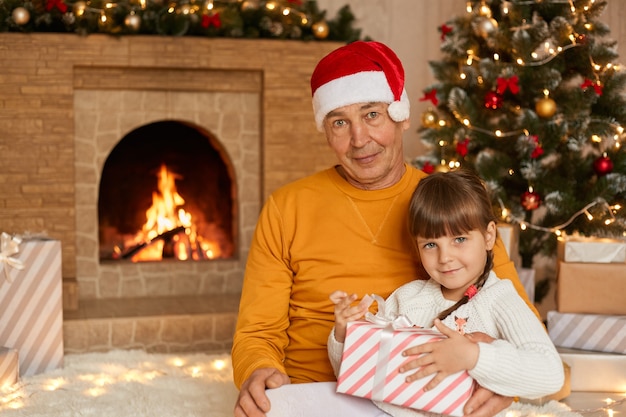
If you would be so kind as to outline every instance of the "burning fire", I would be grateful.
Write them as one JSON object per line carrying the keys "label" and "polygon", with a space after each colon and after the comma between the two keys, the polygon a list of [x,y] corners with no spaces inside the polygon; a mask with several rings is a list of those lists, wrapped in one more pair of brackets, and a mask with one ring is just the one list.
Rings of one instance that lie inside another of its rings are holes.
{"label": "burning fire", "polygon": [[133,262],[161,260],[165,257],[181,260],[192,260],[213,259],[221,256],[220,246],[197,235],[197,229],[192,220],[192,215],[182,208],[186,202],[177,191],[175,181],[180,177],[167,169],[166,164],[162,164],[157,175],[158,180],[157,191],[152,192],[152,205],[146,212],[146,221],[142,228],[126,246],[132,248],[124,253],[116,247],[116,251],[119,258],[130,258]]}

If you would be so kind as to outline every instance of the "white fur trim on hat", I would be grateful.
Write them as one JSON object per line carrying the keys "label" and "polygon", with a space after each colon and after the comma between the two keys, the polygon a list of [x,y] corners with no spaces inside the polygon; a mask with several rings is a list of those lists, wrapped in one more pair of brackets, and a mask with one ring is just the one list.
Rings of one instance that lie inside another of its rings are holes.
{"label": "white fur trim on hat", "polygon": [[313,95],[313,106],[316,125],[319,131],[323,131],[323,122],[328,113],[338,108],[349,105],[359,103],[381,102],[390,104],[388,111],[390,118],[397,122],[409,119],[410,107],[408,97],[404,88],[401,97],[401,101],[394,101],[394,96],[387,82],[384,72],[380,71],[365,71],[334,79],[319,87]]}

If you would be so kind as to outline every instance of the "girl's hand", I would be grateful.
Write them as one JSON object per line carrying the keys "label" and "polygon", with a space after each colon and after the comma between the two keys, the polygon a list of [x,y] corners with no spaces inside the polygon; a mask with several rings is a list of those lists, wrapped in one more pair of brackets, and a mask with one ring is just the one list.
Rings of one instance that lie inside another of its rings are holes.
{"label": "girl's hand", "polygon": [[357,320],[363,317],[374,300],[366,294],[359,304],[355,306],[351,306],[353,302],[357,300],[357,295],[353,294],[349,295],[345,292],[341,291],[335,291],[329,297],[335,306],[334,314],[335,316],[335,339],[342,344],[345,340],[347,324],[348,322]]}
{"label": "girl's hand", "polygon": [[448,338],[412,347],[403,352],[403,356],[418,356],[403,365],[399,370],[402,374],[416,368],[417,372],[407,376],[406,381],[411,382],[435,374],[432,380],[423,389],[429,390],[434,388],[447,376],[460,371],[473,369],[478,359],[479,349],[478,345],[456,331],[449,328],[436,318],[435,327]]}

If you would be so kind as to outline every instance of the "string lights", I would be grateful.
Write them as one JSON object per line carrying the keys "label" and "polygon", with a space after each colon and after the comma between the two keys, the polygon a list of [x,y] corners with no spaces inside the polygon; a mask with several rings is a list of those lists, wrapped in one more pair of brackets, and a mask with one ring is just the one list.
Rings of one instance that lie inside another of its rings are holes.
{"label": "string lights", "polygon": [[[498,198],[501,210],[501,218],[508,223],[515,223],[519,225],[521,230],[531,229],[551,233],[558,237],[565,235],[564,229],[579,217],[584,215],[588,221],[593,221],[595,218],[588,210],[595,206],[601,206],[607,215],[603,222],[607,226],[613,223],[617,220],[615,214],[622,208],[620,204],[609,205],[604,199],[600,198],[586,205],[581,209],[572,215],[566,222],[550,227],[546,227],[534,224],[523,219],[522,217],[514,215],[510,210],[506,208],[502,200]],[[623,233],[623,236],[626,237],[626,228]]]}

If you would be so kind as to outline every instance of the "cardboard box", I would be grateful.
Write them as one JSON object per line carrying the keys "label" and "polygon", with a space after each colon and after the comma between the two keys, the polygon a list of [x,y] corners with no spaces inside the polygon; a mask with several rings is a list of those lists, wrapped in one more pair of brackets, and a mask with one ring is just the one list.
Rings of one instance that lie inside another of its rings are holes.
{"label": "cardboard box", "polygon": [[626,355],[570,349],[564,348],[558,348],[559,353],[563,361],[569,365],[571,369],[571,373],[570,386],[572,391],[609,392],[626,392]]}
{"label": "cardboard box", "polygon": [[24,240],[19,245],[19,252],[10,257],[23,265],[22,269],[4,264],[4,270],[0,275],[0,345],[16,349],[19,353],[19,368],[22,376],[29,376],[63,366],[63,323],[62,300],[61,245],[58,240]]}
{"label": "cardboard box", "polygon": [[588,314],[562,313],[550,310],[547,314],[547,326],[550,337],[556,346],[561,347],[604,352],[626,354],[626,316],[596,315]]}
{"label": "cardboard box", "polygon": [[439,340],[444,336],[439,332],[425,329],[409,328],[394,330],[390,327],[381,327],[366,321],[356,321],[348,324],[343,356],[337,383],[337,392],[431,412],[459,416],[463,415],[463,408],[473,391],[473,380],[466,371],[447,376],[435,389],[425,392],[423,388],[434,376],[430,376],[410,383],[405,382],[407,374],[399,374],[398,369],[407,359],[401,355],[402,351],[412,346]]}
{"label": "cardboard box", "polygon": [[5,347],[0,347],[0,388],[13,385],[19,381],[19,369],[18,354],[17,350]]}
{"label": "cardboard box", "polygon": [[556,297],[557,311],[564,313],[579,313],[609,315],[626,315],[626,264],[608,263],[574,263],[559,261],[558,266]]}
{"label": "cardboard box", "polygon": [[558,259],[568,262],[603,263],[622,263],[626,262],[626,241],[615,239],[578,236],[569,236],[558,239],[557,248],[557,255]]}

